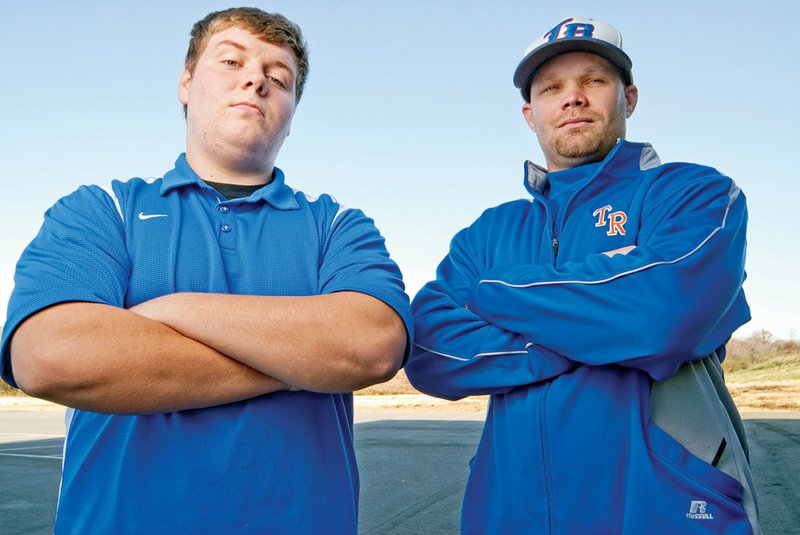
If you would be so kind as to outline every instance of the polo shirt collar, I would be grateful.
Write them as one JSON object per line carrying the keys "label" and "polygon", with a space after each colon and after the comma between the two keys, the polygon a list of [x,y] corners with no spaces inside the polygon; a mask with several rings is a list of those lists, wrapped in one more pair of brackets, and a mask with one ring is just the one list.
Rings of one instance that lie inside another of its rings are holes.
{"label": "polo shirt collar", "polygon": [[[281,210],[299,209],[299,206],[290,187],[286,185],[284,172],[275,166],[272,181],[246,198],[247,203],[262,200],[274,207]],[[196,184],[208,187],[200,177],[195,173],[186,160],[184,152],[175,161],[175,168],[166,173],[163,178],[160,190],[162,196],[172,189],[192,184]]]}

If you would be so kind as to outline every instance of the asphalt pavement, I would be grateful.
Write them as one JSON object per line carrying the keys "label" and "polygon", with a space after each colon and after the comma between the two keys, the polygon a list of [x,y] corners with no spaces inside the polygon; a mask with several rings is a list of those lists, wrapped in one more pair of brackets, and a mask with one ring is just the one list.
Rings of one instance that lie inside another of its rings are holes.
{"label": "asphalt pavement", "polygon": [[[462,495],[468,472],[468,462],[474,452],[482,426],[482,415],[446,414],[447,415],[380,412],[356,416],[356,449],[361,477],[360,535],[457,534]],[[59,483],[63,437],[63,411],[0,411],[0,535],[34,535],[51,533]],[[767,535],[800,534],[800,414],[761,413],[748,415],[745,424],[751,450],[751,462],[759,498],[763,531]]]}

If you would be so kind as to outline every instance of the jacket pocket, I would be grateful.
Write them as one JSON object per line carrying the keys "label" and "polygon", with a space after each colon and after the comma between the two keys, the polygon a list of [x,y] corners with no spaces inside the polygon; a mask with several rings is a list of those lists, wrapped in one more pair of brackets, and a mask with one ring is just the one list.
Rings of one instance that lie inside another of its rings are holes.
{"label": "jacket pocket", "polygon": [[703,460],[696,457],[691,453],[680,443],[656,425],[651,423],[648,428],[647,440],[649,449],[653,455],[653,460],[662,466],[666,476],[670,475],[687,479],[694,482],[694,487],[699,491],[704,490],[718,494],[734,503],[737,507],[741,508],[743,490],[742,486],[737,480]]}
{"label": "jacket pocket", "polygon": [[626,493],[626,503],[622,532],[628,534],[710,534],[743,535],[753,533],[746,511],[741,505],[743,490],[742,485],[735,479],[708,463],[696,457],[681,444],[653,423],[648,425],[646,438],[647,446],[641,457],[635,456],[632,460],[631,475]]}

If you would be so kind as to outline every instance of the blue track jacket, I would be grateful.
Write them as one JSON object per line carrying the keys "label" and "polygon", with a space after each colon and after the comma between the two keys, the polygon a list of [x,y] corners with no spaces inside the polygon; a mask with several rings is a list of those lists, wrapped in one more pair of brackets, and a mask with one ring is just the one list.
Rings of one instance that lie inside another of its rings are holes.
{"label": "blue track jacket", "polygon": [[[405,371],[414,386],[426,393],[453,400],[472,395],[491,394],[485,429],[472,464],[462,512],[462,533],[614,533],[750,533],[757,530],[755,505],[741,424],[722,381],[717,356],[724,357],[724,345],[735,329],[750,319],[743,291],[746,215],[745,198],[732,180],[711,168],[682,162],[662,165],[651,145],[620,141],[604,161],[550,174],[528,161],[524,185],[533,197],[493,207],[455,236],[434,280],[421,289],[412,305],[415,322],[415,346]],[[610,257],[601,253],[635,245],[629,254]]]}

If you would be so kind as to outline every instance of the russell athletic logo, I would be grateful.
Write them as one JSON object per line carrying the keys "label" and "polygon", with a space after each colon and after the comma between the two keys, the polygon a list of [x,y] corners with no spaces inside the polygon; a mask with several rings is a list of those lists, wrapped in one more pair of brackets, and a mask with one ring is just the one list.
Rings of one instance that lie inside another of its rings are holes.
{"label": "russell athletic logo", "polygon": [[596,227],[603,227],[608,226],[608,229],[606,233],[608,236],[625,235],[626,233],[624,226],[627,221],[627,215],[621,211],[616,211],[612,212],[613,209],[611,205],[606,205],[594,211],[593,214],[597,218]]}
{"label": "russell athletic logo", "polygon": [[705,520],[713,520],[714,516],[706,511],[707,507],[707,502],[698,500],[697,501],[693,500],[690,505],[689,512],[685,514],[688,519]]}
{"label": "russell athletic logo", "polygon": [[584,37],[589,38],[593,37],[594,25],[583,23],[573,23],[569,24],[573,19],[572,17],[561,22],[544,35],[544,37],[548,42],[564,38]]}

